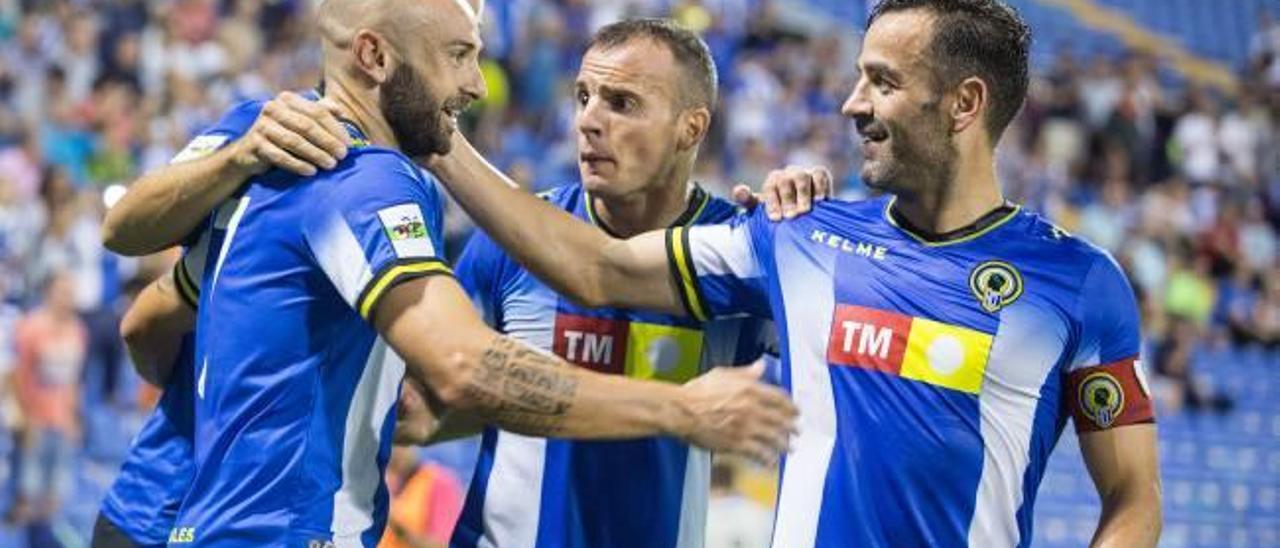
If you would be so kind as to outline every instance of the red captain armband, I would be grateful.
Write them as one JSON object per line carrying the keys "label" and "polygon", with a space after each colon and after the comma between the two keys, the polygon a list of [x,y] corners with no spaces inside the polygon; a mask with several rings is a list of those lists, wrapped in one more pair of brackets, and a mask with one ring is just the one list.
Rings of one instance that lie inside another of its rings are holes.
{"label": "red captain armband", "polygon": [[1132,356],[1112,363],[1083,368],[1068,374],[1065,398],[1073,416],[1077,432],[1094,432],[1125,425],[1155,422],[1149,390],[1137,356]]}

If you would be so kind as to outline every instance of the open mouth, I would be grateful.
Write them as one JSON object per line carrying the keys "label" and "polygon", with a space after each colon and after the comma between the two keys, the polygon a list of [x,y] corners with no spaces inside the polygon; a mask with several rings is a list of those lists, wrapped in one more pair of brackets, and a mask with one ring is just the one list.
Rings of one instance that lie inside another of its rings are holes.
{"label": "open mouth", "polygon": [[863,144],[878,143],[887,140],[889,136],[888,132],[881,127],[875,127],[873,128],[869,128],[859,131]]}
{"label": "open mouth", "polygon": [[458,126],[458,119],[461,113],[459,110],[450,107],[446,107],[441,109],[450,127],[456,129]]}
{"label": "open mouth", "polygon": [[883,124],[869,120],[865,121],[859,120],[857,124],[857,131],[861,138],[862,144],[879,143],[888,139],[889,135],[887,128]]}

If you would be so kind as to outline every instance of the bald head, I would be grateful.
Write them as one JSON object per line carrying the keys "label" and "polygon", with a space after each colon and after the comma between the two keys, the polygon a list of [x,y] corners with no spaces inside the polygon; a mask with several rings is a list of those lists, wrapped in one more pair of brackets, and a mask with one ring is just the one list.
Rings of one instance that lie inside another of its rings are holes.
{"label": "bald head", "polygon": [[482,47],[478,26],[482,0],[326,0],[319,8],[318,22],[324,44],[326,96],[330,88],[344,95],[343,102],[354,105],[376,124],[387,127],[398,148],[412,157],[447,152],[456,118],[470,103],[484,95],[484,82],[479,70],[478,57]]}
{"label": "bald head", "polygon": [[478,26],[484,10],[484,0],[323,0],[319,7],[318,21],[322,39],[329,44],[341,48],[346,48],[360,29],[367,29],[386,34],[398,42],[423,25],[454,24],[460,23]]}

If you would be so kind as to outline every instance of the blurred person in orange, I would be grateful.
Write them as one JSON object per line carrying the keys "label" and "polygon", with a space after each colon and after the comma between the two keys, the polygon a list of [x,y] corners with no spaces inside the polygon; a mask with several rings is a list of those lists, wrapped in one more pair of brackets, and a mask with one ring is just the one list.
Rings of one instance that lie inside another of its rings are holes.
{"label": "blurred person in orange", "polygon": [[393,450],[387,469],[386,480],[392,499],[387,531],[378,546],[382,548],[442,548],[447,546],[462,507],[464,493],[461,483],[453,471],[434,462],[424,462],[419,459],[416,447],[396,446]]}
{"label": "blurred person in orange", "polygon": [[46,519],[54,513],[71,480],[73,448],[80,436],[80,380],[87,343],[87,331],[76,312],[72,277],[64,271],[57,271],[48,279],[42,304],[18,322],[15,339],[17,362],[13,376],[17,402],[25,421],[24,431],[19,435],[17,481],[18,495],[10,518],[20,523]]}

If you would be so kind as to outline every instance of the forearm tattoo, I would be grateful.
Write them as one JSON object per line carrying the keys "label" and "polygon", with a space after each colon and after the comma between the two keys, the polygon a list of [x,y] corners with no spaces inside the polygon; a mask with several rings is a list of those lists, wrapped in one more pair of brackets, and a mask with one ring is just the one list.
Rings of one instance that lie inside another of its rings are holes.
{"label": "forearm tattoo", "polygon": [[482,356],[480,367],[465,389],[468,397],[504,428],[520,433],[532,435],[554,435],[564,430],[564,422],[578,389],[578,380],[555,359],[505,337],[497,337]]}

